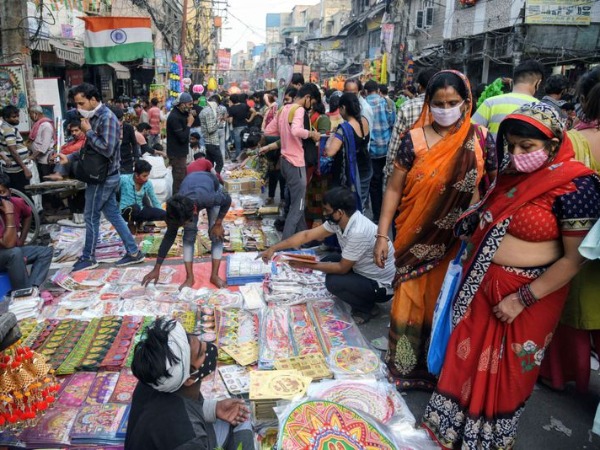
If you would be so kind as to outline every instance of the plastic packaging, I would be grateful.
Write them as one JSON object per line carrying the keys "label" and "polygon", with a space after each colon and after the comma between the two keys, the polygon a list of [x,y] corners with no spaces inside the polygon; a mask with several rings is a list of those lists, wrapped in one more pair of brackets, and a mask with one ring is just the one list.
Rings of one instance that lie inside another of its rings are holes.
{"label": "plastic packaging", "polygon": [[362,380],[327,380],[319,383],[313,383],[307,392],[308,397],[314,400],[324,400],[331,401],[368,414],[384,424],[391,425],[407,425],[414,427],[416,420],[405,401],[392,384],[386,381]]}

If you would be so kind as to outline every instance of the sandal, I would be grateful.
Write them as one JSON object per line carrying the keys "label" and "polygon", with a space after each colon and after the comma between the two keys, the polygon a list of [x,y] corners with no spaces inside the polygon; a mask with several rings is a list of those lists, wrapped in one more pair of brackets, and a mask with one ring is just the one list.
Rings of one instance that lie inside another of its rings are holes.
{"label": "sandal", "polygon": [[371,320],[372,316],[370,313],[360,312],[362,311],[353,310],[351,313],[353,319],[357,325],[362,325],[367,323]]}

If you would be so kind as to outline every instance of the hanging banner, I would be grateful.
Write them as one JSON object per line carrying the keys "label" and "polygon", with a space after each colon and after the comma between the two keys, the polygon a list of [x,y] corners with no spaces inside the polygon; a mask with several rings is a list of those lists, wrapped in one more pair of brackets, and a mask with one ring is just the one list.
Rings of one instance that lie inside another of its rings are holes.
{"label": "hanging banner", "polygon": [[11,104],[20,109],[20,122],[18,128],[20,132],[29,132],[30,128],[29,116],[27,111],[28,105],[28,97],[25,82],[25,70],[23,65],[0,65],[0,108]]}
{"label": "hanging banner", "polygon": [[391,53],[392,49],[394,35],[395,25],[392,23],[386,23],[381,25],[381,40],[383,48],[385,53]]}
{"label": "hanging banner", "polygon": [[231,50],[229,49],[219,49],[217,53],[218,61],[218,70],[221,71],[229,71],[231,66]]}

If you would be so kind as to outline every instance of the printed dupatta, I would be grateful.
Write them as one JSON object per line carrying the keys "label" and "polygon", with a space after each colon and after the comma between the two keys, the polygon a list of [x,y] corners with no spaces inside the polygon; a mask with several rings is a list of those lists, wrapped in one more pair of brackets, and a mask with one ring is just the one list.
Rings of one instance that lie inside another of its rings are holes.
{"label": "printed dupatta", "polygon": [[356,203],[357,210],[363,213],[362,202],[360,195],[360,178],[358,170],[357,153],[356,143],[354,137],[354,128],[347,122],[343,122],[339,127],[343,129],[342,138],[343,145],[342,156],[341,185],[349,188],[354,195]]}
{"label": "printed dupatta", "polygon": [[454,305],[452,317],[453,326],[457,325],[465,314],[483,279],[503,238],[506,234],[513,214],[525,204],[539,197],[547,195],[555,197],[575,191],[576,187],[572,180],[579,177],[593,174],[594,172],[581,163],[572,160],[574,156],[572,144],[566,133],[559,151],[554,160],[543,168],[530,174],[500,175],[496,188],[480,202],[470,208],[458,221],[454,231],[459,235],[468,233],[478,219],[477,227],[473,234],[467,247],[467,253],[463,276]]}

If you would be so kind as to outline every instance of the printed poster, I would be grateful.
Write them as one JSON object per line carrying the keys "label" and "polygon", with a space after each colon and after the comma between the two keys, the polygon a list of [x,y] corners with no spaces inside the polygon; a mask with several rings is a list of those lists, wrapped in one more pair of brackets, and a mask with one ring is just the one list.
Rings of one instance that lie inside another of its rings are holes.
{"label": "printed poster", "polygon": [[157,98],[160,104],[164,105],[166,98],[166,89],[165,85],[159,84],[151,84],[149,88],[149,99]]}
{"label": "printed poster", "polygon": [[9,105],[17,106],[20,110],[20,123],[18,129],[22,132],[28,132],[30,128],[29,118],[27,110],[28,106],[28,100],[27,89],[25,83],[25,70],[23,65],[0,65],[0,108]]}

